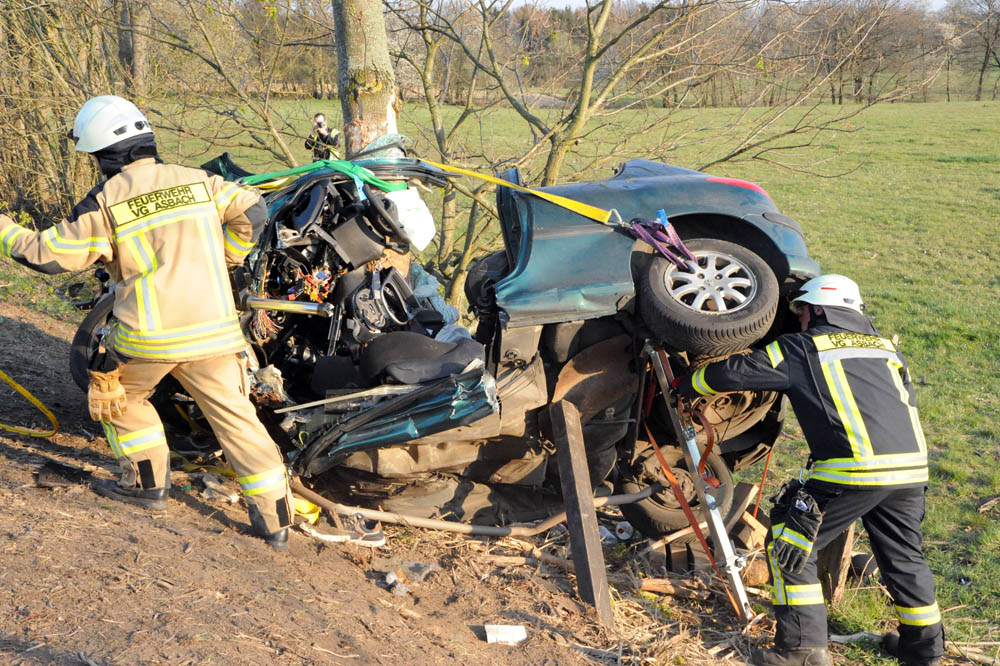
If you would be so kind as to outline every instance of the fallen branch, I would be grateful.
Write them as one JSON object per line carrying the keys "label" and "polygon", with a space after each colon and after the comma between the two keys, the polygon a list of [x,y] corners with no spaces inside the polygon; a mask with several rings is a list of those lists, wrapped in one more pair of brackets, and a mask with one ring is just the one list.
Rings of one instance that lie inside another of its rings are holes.
{"label": "fallen branch", "polygon": [[[979,650],[950,641],[946,641],[945,648],[948,654],[964,658],[975,663],[993,666],[1000,666],[1000,659],[984,655]],[[859,632],[849,635],[830,635],[831,642],[839,644],[849,644],[867,640],[877,642],[881,642],[882,636],[871,632]],[[982,644],[989,645],[996,642],[986,642]]]}
{"label": "fallen branch", "polygon": [[710,597],[710,591],[702,589],[693,589],[664,578],[647,578],[638,580],[637,589],[640,591],[691,599],[706,600]]}

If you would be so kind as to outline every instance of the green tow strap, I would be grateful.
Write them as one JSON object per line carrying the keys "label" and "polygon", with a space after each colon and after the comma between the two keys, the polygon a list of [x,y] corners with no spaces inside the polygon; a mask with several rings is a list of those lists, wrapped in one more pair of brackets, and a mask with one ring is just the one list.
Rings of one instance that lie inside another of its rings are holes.
{"label": "green tow strap", "polygon": [[240,179],[240,184],[252,186],[274,180],[296,176],[325,168],[337,171],[387,192],[406,190],[408,185],[404,182],[388,182],[376,177],[371,171],[350,161],[342,160],[321,160],[316,162],[291,169],[249,176]]}

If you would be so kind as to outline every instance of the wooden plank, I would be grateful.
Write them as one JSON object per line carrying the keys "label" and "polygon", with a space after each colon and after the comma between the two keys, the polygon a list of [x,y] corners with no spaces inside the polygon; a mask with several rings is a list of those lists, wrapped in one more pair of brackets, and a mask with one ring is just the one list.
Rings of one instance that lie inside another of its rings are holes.
{"label": "wooden plank", "polygon": [[750,549],[754,549],[763,545],[769,530],[766,526],[759,521],[748,511],[742,516],[742,522],[751,528],[752,532],[749,542]]}
{"label": "wooden plank", "polygon": [[567,401],[560,401],[550,406],[549,410],[556,447],[562,493],[566,508],[572,555],[576,570],[578,591],[582,599],[595,607],[599,621],[607,627],[614,627],[614,621],[606,570],[593,496],[593,489],[588,468],[579,411],[573,404]]}
{"label": "wooden plank", "polygon": [[741,482],[735,485],[733,503],[729,512],[730,517],[726,524],[727,532],[731,533],[743,515],[749,508],[756,498],[759,487],[756,483]]}
{"label": "wooden plank", "polygon": [[688,552],[685,544],[679,544],[673,543],[667,545],[668,555],[668,569],[674,573],[687,573],[690,569],[690,565],[688,559]]}
{"label": "wooden plank", "polygon": [[839,603],[843,597],[847,575],[850,568],[850,562],[854,539],[854,523],[822,550],[817,554],[817,567],[820,581],[825,599],[832,604]]}

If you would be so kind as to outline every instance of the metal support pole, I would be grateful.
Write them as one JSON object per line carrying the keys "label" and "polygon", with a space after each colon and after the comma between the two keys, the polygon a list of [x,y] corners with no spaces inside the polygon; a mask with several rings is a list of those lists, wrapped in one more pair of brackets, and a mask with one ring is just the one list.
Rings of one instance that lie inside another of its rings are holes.
{"label": "metal support pole", "polygon": [[550,406],[549,410],[556,447],[563,498],[565,503],[572,555],[576,570],[578,591],[582,599],[595,607],[599,621],[607,627],[614,627],[614,619],[610,601],[610,595],[589,470],[587,463],[579,411],[573,404],[567,401],[560,401]]}
{"label": "metal support pole", "polygon": [[682,421],[676,403],[672,404],[669,389],[673,376],[664,350],[648,347],[643,351],[648,354],[666,401],[671,421],[691,474],[700,504],[704,509],[704,519],[709,527],[716,563],[726,576],[731,591],[735,598],[740,620],[746,625],[754,615],[739,573],[744,564],[743,558],[737,556],[725,526],[715,498],[710,492],[706,492],[706,483],[697,472],[701,458],[701,453],[695,439],[696,433],[694,427],[689,423]]}

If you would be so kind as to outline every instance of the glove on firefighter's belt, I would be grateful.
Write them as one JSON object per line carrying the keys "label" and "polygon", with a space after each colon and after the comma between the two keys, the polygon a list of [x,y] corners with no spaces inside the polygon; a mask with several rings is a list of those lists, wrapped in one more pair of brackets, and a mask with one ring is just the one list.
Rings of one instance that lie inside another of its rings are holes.
{"label": "glove on firefighter's belt", "polygon": [[802,571],[811,554],[814,541],[821,525],[823,516],[816,501],[804,488],[799,487],[794,489],[789,488],[782,496],[772,514],[772,519],[776,519],[772,524],[772,537],[771,556],[782,572],[796,574]]}
{"label": "glove on firefighter's belt", "polygon": [[120,372],[117,368],[106,372],[88,370],[90,381],[88,389],[88,400],[90,416],[95,421],[109,421],[113,418],[122,416],[126,412],[127,404],[125,391],[119,382]]}

